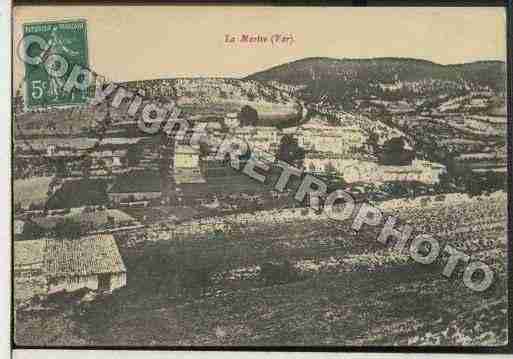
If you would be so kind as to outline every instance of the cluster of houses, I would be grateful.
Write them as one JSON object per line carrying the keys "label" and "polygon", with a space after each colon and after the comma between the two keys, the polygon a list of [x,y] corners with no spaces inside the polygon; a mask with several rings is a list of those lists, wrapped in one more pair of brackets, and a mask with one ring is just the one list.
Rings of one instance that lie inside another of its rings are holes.
{"label": "cluster of houses", "polygon": [[[68,168],[67,177],[33,177],[15,180],[14,186],[16,214],[14,222],[14,294],[16,307],[30,302],[35,298],[43,299],[57,292],[69,292],[84,288],[98,292],[110,292],[126,285],[126,269],[112,232],[143,226],[120,208],[135,201],[162,198],[162,181],[158,166],[159,144],[144,146],[137,165],[141,170],[132,168],[127,172],[126,158],[128,150],[126,144],[108,144],[89,154],[93,171],[100,165],[110,170],[109,175],[91,172],[87,178],[80,173],[73,177],[73,168]],[[206,182],[200,171],[199,148],[177,143],[173,151],[173,158],[170,165],[176,192],[186,195],[197,193],[197,188]],[[32,153],[34,148],[27,150],[27,156],[43,156],[50,161],[63,158],[67,165],[73,166],[73,159],[81,157],[88,146],[74,148],[67,146],[47,144],[41,153]],[[76,222],[84,231],[79,237],[57,236],[58,224]],[[88,202],[95,202],[94,196],[101,197],[102,187],[97,184],[106,183],[104,192],[110,208]],[[37,236],[27,236],[27,228],[37,226],[39,231]],[[141,140],[128,139],[130,146],[137,146]],[[54,210],[53,202],[59,202]]]}
{"label": "cluster of houses", "polygon": [[[26,222],[34,223],[50,233],[56,226],[57,220],[78,218],[78,222],[89,221],[93,225],[77,239],[62,237],[51,239],[46,237],[14,239],[15,258],[14,269],[16,303],[23,303],[34,297],[43,298],[58,291],[72,291],[82,288],[103,292],[108,292],[126,285],[126,269],[112,234],[117,227],[143,226],[123,211],[123,207],[131,207],[133,203],[163,204],[163,200],[171,191],[179,206],[189,200],[203,201],[219,187],[221,192],[247,187],[244,181],[240,180],[226,170],[220,159],[201,152],[199,146],[191,146],[179,141],[173,141],[170,149],[163,141],[164,137],[155,136],[138,138],[125,137],[119,144],[111,138],[89,154],[91,171],[85,176],[76,165],[68,171],[66,176],[60,176],[57,185],[51,176],[15,180],[14,186],[14,200],[19,202],[20,213],[16,217],[15,236],[23,233]],[[283,130],[272,127],[241,126],[235,113],[226,114],[222,128],[214,129],[214,136],[228,127],[229,132],[259,150],[274,154],[278,150],[282,136],[294,130],[300,145],[308,151],[327,155],[305,159],[305,167],[313,172],[326,172],[332,169],[343,174],[347,182],[369,180],[373,175],[383,172],[386,180],[394,180],[407,172],[419,174],[425,182],[435,182],[437,173],[423,163],[414,163],[410,168],[382,170],[373,165],[364,166],[362,175],[362,162],[348,163],[342,160],[349,150],[363,146],[365,139],[363,132],[344,118],[339,119],[347,126],[327,126],[321,122],[313,122],[298,128]],[[50,161],[61,159],[69,165],[82,156],[90,144],[74,148],[70,142],[69,146],[46,145],[43,155]],[[48,213],[48,203],[63,201],[65,207],[57,205],[58,210],[66,213]],[[30,207],[35,201],[40,204],[46,201],[44,212],[36,213]],[[85,211],[83,201],[87,203],[86,208],[91,208],[96,200],[103,201],[102,208]],[[41,155],[28,152],[28,157]],[[58,193],[66,190],[70,193],[64,195]],[[352,174],[351,168],[361,172]]]}
{"label": "cluster of houses", "polygon": [[398,166],[388,165],[382,165],[372,161],[365,161],[353,159],[327,158],[311,158],[307,157],[305,160],[305,168],[314,173],[321,173],[331,171],[338,173],[342,173],[345,181],[353,183],[362,182],[380,184],[385,182],[406,181],[416,181],[431,185],[439,183],[441,175],[447,172],[445,166],[435,163],[423,160],[413,160],[410,164]]}

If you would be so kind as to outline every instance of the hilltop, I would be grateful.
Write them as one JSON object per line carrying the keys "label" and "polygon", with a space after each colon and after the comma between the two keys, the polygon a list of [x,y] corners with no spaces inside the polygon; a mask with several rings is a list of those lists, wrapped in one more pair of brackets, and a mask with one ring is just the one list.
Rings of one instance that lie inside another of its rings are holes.
{"label": "hilltop", "polygon": [[295,87],[296,93],[307,99],[313,100],[325,95],[336,97],[341,100],[349,99],[355,96],[375,96],[380,97],[385,93],[399,92],[402,97],[409,97],[421,95],[435,95],[449,93],[467,92],[473,90],[489,90],[496,92],[505,92],[505,63],[500,61],[484,61],[454,65],[441,65],[430,61],[408,58],[339,59],[320,57],[303,59],[273,67],[267,70],[250,75],[245,79],[269,82],[277,82]]}

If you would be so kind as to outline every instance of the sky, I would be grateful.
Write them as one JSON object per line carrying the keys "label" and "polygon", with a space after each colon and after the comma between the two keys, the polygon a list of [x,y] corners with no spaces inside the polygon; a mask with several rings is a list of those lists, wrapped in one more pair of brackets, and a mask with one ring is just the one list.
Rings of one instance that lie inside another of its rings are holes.
{"label": "sky", "polygon": [[[284,63],[307,57],[360,58],[385,57],[408,57],[428,60],[442,64],[450,64],[486,60],[506,60],[506,18],[504,9],[471,7],[463,8],[390,8],[219,6],[59,6],[19,6],[14,9],[13,49],[22,37],[22,24],[28,22],[86,18],[90,67],[114,81],[180,77],[242,77]],[[16,87],[24,73],[23,63],[14,58],[14,81]],[[248,43],[239,41],[244,34],[267,38],[267,42]],[[272,35],[285,39],[292,37],[293,41],[271,44]],[[225,42],[227,38],[235,37],[236,42]]]}

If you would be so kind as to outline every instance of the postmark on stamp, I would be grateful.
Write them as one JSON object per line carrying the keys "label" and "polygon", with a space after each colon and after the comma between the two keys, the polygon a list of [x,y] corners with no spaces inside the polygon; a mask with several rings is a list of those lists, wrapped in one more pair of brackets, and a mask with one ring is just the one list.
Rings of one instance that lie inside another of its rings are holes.
{"label": "postmark on stamp", "polygon": [[[43,40],[44,46],[31,45],[26,51],[28,55],[35,60],[31,63],[25,63],[25,77],[26,81],[25,102],[27,109],[34,109],[51,106],[64,106],[82,104],[87,102],[89,94],[87,89],[74,89],[70,91],[64,91],[65,80],[76,65],[87,68],[88,64],[87,25],[84,19],[53,22],[24,23],[23,30],[25,39],[29,36],[36,36]],[[51,76],[58,72],[61,76]]]}

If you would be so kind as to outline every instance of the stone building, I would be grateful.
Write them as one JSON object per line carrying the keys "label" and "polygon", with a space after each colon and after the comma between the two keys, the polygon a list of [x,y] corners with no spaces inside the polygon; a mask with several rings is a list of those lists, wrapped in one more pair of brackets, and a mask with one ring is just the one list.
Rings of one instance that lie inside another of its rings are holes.
{"label": "stone building", "polygon": [[62,291],[70,292],[84,288],[101,292],[110,292],[126,285],[126,268],[113,236],[104,234],[73,240],[46,239],[14,242],[14,296],[16,305],[34,297],[44,297],[50,294]]}

